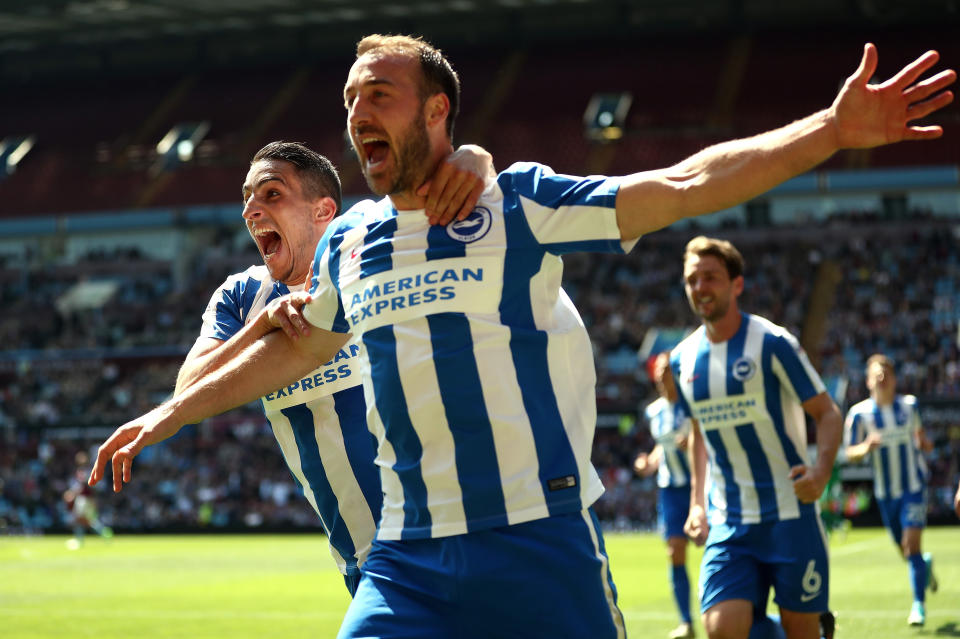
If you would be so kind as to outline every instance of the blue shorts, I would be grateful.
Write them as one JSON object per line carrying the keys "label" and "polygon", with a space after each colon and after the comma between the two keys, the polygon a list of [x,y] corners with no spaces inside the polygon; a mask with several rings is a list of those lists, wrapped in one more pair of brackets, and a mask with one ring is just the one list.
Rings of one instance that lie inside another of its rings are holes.
{"label": "blue shorts", "polygon": [[897,545],[902,542],[903,529],[910,527],[924,528],[926,524],[927,508],[927,498],[926,489],[917,492],[905,493],[899,498],[877,500],[878,507],[883,521]]}
{"label": "blue shorts", "polygon": [[689,513],[690,495],[690,488],[685,487],[659,487],[657,504],[658,522],[658,529],[665,539],[672,537],[685,537],[683,528]]}
{"label": "blue shorts", "polygon": [[341,626],[338,638],[468,639],[552,637],[576,639],[625,637],[624,621],[616,603],[617,593],[611,577],[599,525],[591,509],[513,525],[441,538],[395,541],[375,540],[363,567],[362,580]]}
{"label": "blue shorts", "polygon": [[795,612],[822,612],[828,609],[829,568],[825,535],[818,513],[810,512],[797,519],[755,524],[711,526],[706,544],[700,575],[700,600],[702,613],[723,600],[744,599],[755,603],[766,600],[769,587],[773,587],[777,604],[784,609]]}

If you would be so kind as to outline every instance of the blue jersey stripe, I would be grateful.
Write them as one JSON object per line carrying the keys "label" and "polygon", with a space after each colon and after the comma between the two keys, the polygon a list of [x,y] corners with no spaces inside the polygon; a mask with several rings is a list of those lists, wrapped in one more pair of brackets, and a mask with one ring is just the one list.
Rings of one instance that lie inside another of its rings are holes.
{"label": "blue jersey stripe", "polygon": [[750,322],[749,317],[743,315],[739,329],[727,342],[727,347],[726,378],[725,382],[727,393],[730,396],[743,394],[744,390],[743,382],[737,379],[734,375],[735,366],[733,364],[739,360],[743,355],[747,331]]}
{"label": "blue jersey stripe", "polygon": [[909,492],[910,481],[909,483],[908,462],[907,455],[910,453],[909,448],[906,444],[901,443],[897,445],[899,455],[900,475],[901,479],[900,484],[904,492]]}
{"label": "blue jersey stripe", "polygon": [[[550,515],[565,511],[560,509],[572,500],[579,500],[579,489],[581,480],[572,448],[564,430],[558,405],[551,386],[546,351],[547,336],[536,331],[518,338],[514,329],[510,342],[517,378],[523,380],[520,389],[526,411],[529,418],[539,461],[539,476]],[[549,490],[550,480],[573,477],[575,481],[565,484],[565,489]]]}
{"label": "blue jersey stripe", "polygon": [[710,398],[709,383],[710,373],[709,369],[710,359],[710,343],[705,337],[699,345],[695,361],[692,384],[693,390],[693,398],[696,402]]}
{"label": "blue jersey stripe", "polygon": [[[363,334],[362,339],[367,352],[371,354],[371,376],[377,412],[394,415],[395,419],[385,422],[385,438],[395,450],[396,461],[391,468],[399,477],[404,489],[404,526],[431,526],[429,513],[425,507],[427,500],[426,487],[422,478],[420,467],[422,447],[408,415],[405,398],[401,391],[391,395],[388,389],[400,389],[398,363],[396,357],[396,344],[392,327],[386,326],[371,330]],[[423,516],[417,516],[418,509]]]}
{"label": "blue jersey stripe", "polygon": [[[315,291],[319,268],[329,268],[331,280],[335,286],[339,287],[339,281],[340,247],[343,241],[343,235],[335,235],[330,238],[325,234],[318,245],[312,270],[311,282],[309,284],[309,291]],[[343,305],[338,296],[338,310],[332,324],[332,329],[344,332],[349,332],[349,326],[346,320]],[[326,265],[321,264],[321,258],[327,246],[329,247],[330,255],[338,258],[327,261]]]}
{"label": "blue jersey stripe", "polygon": [[310,485],[310,489],[317,500],[317,506],[324,524],[330,535],[331,544],[343,553],[343,558],[351,568],[357,565],[355,554],[356,550],[351,536],[339,514],[339,505],[328,480],[319,452],[314,432],[315,427],[313,413],[306,406],[301,404],[280,410],[282,414],[289,420],[296,442],[301,462],[301,469]]}
{"label": "blue jersey stripe", "polygon": [[377,446],[376,437],[367,429],[365,400],[362,385],[336,392],[333,396],[335,411],[341,424],[347,458],[359,486],[369,507],[374,521],[379,521],[382,502],[382,492],[378,474],[374,462]]}
{"label": "blue jersey stripe", "polygon": [[260,288],[261,282],[253,278],[246,278],[246,280],[238,280],[230,291],[224,290],[222,299],[216,304],[216,324],[215,331],[218,338],[226,341],[231,336],[244,327],[244,316],[252,305],[256,295]]}
{"label": "blue jersey stripe", "polygon": [[874,452],[879,452],[880,456],[882,471],[882,481],[884,493],[888,498],[892,493],[890,477],[891,472],[888,447],[880,447]]}
{"label": "blue jersey stripe", "polygon": [[372,329],[363,334],[362,339],[367,350],[371,367],[371,379],[376,407],[380,415],[390,415],[390,420],[384,420],[385,438],[394,449],[396,460],[392,468],[399,478],[404,492],[404,536],[410,528],[430,528],[432,523],[427,504],[427,492],[422,473],[422,445],[410,418],[400,379],[399,364],[397,358],[396,339],[391,325]]}
{"label": "blue jersey stripe", "polygon": [[428,247],[426,251],[426,257],[427,261],[450,258],[461,257],[466,256],[466,244],[452,239],[446,232],[447,227],[435,225],[430,227],[427,234]]}
{"label": "blue jersey stripe", "polygon": [[577,252],[603,252],[607,253],[614,252],[623,252],[620,243],[609,240],[585,240],[583,241],[550,243],[542,245],[551,253],[556,254],[563,254]]}
{"label": "blue jersey stripe", "polygon": [[[500,309],[502,323],[511,327],[510,348],[524,406],[530,423],[539,462],[539,477],[550,515],[556,514],[562,506],[573,500],[579,500],[580,478],[574,453],[562,425],[562,420],[550,377],[547,355],[547,334],[536,329],[529,291],[529,281],[539,271],[544,252],[539,247],[535,250],[507,252],[504,258],[504,278]],[[531,234],[522,215],[504,215],[508,244],[518,237],[520,242]],[[575,481],[566,483],[567,489],[549,490],[549,480],[573,476]]]}
{"label": "blue jersey stripe", "polygon": [[768,333],[763,336],[762,360],[764,392],[767,409],[784,453],[788,466],[803,465],[804,461],[787,434],[786,427],[783,417],[783,408],[781,402],[780,381],[773,371],[772,359],[774,354],[774,348],[769,348],[771,344],[780,341],[776,336]]}
{"label": "blue jersey stripe", "polygon": [[733,473],[733,467],[726,449],[721,438],[719,431],[710,429],[705,435],[714,451],[715,459],[724,479],[724,494],[727,502],[726,509],[729,514],[727,522],[732,525],[740,523],[741,502],[739,488]]}
{"label": "blue jersey stripe", "polygon": [[446,418],[455,444],[455,462],[462,495],[464,511],[468,525],[479,525],[484,527],[508,525],[506,507],[501,485],[490,481],[490,477],[500,474],[492,427],[484,404],[475,402],[475,389],[482,387],[476,360],[462,342],[462,336],[469,333],[468,321],[462,314],[446,314],[428,316],[436,373]]}
{"label": "blue jersey stripe", "polygon": [[369,226],[366,238],[373,237],[377,238],[377,242],[363,249],[360,273],[361,280],[377,273],[388,271],[392,268],[392,261],[391,257],[393,246],[391,241],[397,229],[398,219],[394,216],[387,219],[376,222]]}
{"label": "blue jersey stripe", "polygon": [[547,174],[542,165],[519,163],[515,167],[520,170],[503,174],[511,176],[514,181],[514,186],[521,195],[551,208],[576,205],[615,208],[617,190],[609,188],[605,177],[579,178],[573,182],[569,176]]}
{"label": "blue jersey stripe", "polygon": [[861,414],[855,414],[852,420],[849,439],[846,444],[849,446],[859,443],[860,439],[860,428]]}
{"label": "blue jersey stripe", "polygon": [[742,446],[746,452],[758,499],[760,508],[761,521],[776,520],[778,515],[778,506],[772,472],[753,424],[740,425],[735,429]]}
{"label": "blue jersey stripe", "polygon": [[792,344],[783,338],[765,335],[765,346],[774,352],[784,369],[799,399],[803,402],[817,395],[817,391]]}
{"label": "blue jersey stripe", "polygon": [[[772,515],[775,519],[778,511],[772,473],[756,432],[756,427],[753,423],[736,426],[735,432],[747,457],[761,511],[761,520],[765,520],[765,515]],[[728,396],[743,395],[745,384],[734,375],[737,368],[734,364],[743,357],[748,329],[751,321],[748,315],[742,314],[740,329],[727,341],[726,386]]]}

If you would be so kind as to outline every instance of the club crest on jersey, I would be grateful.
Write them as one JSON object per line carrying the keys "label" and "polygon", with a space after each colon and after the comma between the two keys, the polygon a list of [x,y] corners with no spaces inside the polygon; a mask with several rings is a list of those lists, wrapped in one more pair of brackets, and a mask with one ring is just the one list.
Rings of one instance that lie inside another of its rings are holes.
{"label": "club crest on jersey", "polygon": [[480,239],[486,235],[490,228],[492,223],[492,214],[489,209],[482,207],[477,207],[463,220],[455,221],[451,223],[446,227],[446,231],[449,237],[459,242],[466,243],[471,243]]}
{"label": "club crest on jersey", "polygon": [[735,379],[741,382],[744,382],[750,379],[755,375],[757,368],[756,363],[751,359],[743,355],[732,364],[732,374]]}

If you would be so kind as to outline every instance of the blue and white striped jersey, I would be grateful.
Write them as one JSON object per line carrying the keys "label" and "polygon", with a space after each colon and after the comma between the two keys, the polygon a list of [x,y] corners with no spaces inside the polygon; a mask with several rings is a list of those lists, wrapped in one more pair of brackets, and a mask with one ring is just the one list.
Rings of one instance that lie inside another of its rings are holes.
{"label": "blue and white striped jersey", "polygon": [[657,483],[659,487],[680,487],[689,485],[690,471],[687,459],[687,450],[678,448],[677,443],[678,438],[686,438],[690,433],[691,421],[680,402],[671,403],[665,397],[660,397],[646,406],[645,413],[652,436],[661,447],[662,455],[657,474]]}
{"label": "blue and white striped jersey", "polygon": [[[290,470],[319,517],[329,539],[331,552],[342,574],[353,574],[365,559],[375,534],[382,501],[378,469],[374,463],[376,442],[366,425],[365,404],[358,365],[362,347],[352,339],[332,360],[297,382],[261,398],[262,405]],[[201,336],[226,341],[254,318],[272,300],[290,292],[287,286],[272,279],[266,267],[259,265],[229,277],[212,297],[204,314]]]}
{"label": "blue and white striped jersey", "polygon": [[579,314],[561,288],[562,252],[591,250],[621,253],[633,245],[621,243],[614,209],[619,179],[564,177],[539,164],[517,163],[489,182],[480,202],[467,219],[442,227],[429,225],[422,211],[395,211],[389,199],[350,211],[328,228],[313,266],[312,302],[303,309],[306,319],[323,329],[360,334],[366,354],[363,376],[368,405],[368,423],[377,436],[385,502],[378,537],[386,539],[441,537],[579,511],[593,503],[604,489],[589,459],[596,419],[595,376],[591,345]]}
{"label": "blue and white striped jersey", "polygon": [[793,519],[814,511],[814,505],[800,503],[794,493],[789,471],[793,465],[808,464],[805,416],[801,403],[825,391],[824,385],[795,338],[784,329],[759,316],[742,314],[741,327],[729,341],[711,344],[702,325],[671,352],[671,365],[682,402],[701,429],[710,460],[708,510],[711,525],[723,523],[734,525]]}
{"label": "blue and white striped jersey", "polygon": [[899,498],[906,492],[915,493],[921,491],[926,485],[928,474],[926,463],[921,451],[917,445],[915,437],[921,427],[916,398],[912,395],[897,395],[891,405],[878,406],[872,398],[857,403],[849,410],[845,421],[844,440],[846,447],[863,442],[867,435],[875,432],[881,436],[881,444],[871,452],[874,470],[874,494],[879,499]]}

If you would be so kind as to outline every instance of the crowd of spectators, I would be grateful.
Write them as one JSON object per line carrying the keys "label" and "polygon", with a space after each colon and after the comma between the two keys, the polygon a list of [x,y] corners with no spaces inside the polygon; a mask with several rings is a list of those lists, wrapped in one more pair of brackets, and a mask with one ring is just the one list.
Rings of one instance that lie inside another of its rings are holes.
{"label": "crowd of spectators", "polygon": [[[206,299],[226,275],[258,261],[251,244],[237,254],[235,233],[224,233],[200,256],[186,256],[187,264],[148,260],[134,250],[92,255],[71,265],[38,262],[0,266],[5,282],[0,299],[6,311],[0,323],[0,337],[7,346],[0,356],[0,531],[27,532],[67,529],[68,517],[61,496],[74,472],[74,452],[92,447],[117,426],[151,408],[170,394],[180,362],[196,337]],[[887,352],[898,364],[899,390],[920,396],[926,428],[933,439],[931,516],[947,513],[960,459],[960,357],[956,337],[960,312],[960,243],[949,222],[925,220],[908,224],[833,224],[830,229],[724,229],[715,232],[733,240],[747,259],[746,287],[741,307],[783,325],[800,337],[811,322],[811,296],[819,280],[833,276],[834,301],[820,321],[823,336],[809,353],[827,381],[846,380],[845,393],[837,398],[844,408],[864,397],[863,362],[873,351]],[[682,287],[681,260],[684,244],[697,230],[667,230],[646,237],[628,257],[579,255],[565,257],[565,286],[582,315],[592,339],[598,375],[598,407],[603,417],[594,446],[594,461],[608,490],[595,508],[603,521],[616,528],[646,527],[655,521],[655,488],[651,480],[635,478],[630,469],[636,452],[653,447],[641,411],[655,397],[639,352],[650,329],[684,329],[696,326]],[[255,404],[196,426],[139,456],[136,478],[120,495],[100,494],[99,503],[104,521],[118,530],[318,527],[318,521],[284,464],[269,428]],[[52,303],[79,282],[107,279],[117,284],[112,297],[100,306],[59,311]]]}

